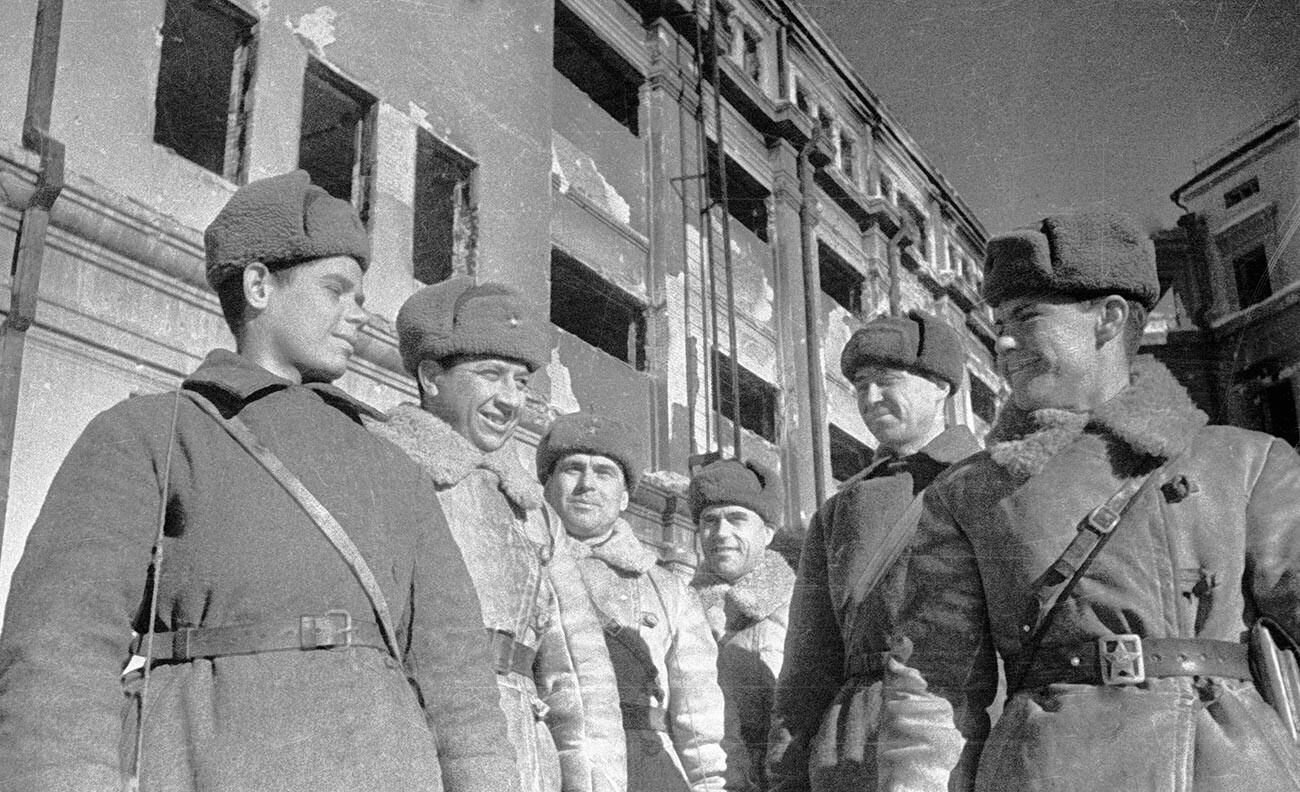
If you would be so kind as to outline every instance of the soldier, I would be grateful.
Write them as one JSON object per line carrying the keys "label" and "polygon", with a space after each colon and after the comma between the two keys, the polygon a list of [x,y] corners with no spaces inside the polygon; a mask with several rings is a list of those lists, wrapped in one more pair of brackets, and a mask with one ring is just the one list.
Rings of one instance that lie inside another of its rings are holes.
{"label": "soldier", "polygon": [[[996,237],[988,244],[984,295],[997,311],[999,365],[1013,390],[984,451],[948,472],[926,492],[924,512],[910,554],[899,632],[915,645],[910,664],[951,705],[969,754],[951,784],[960,790],[1292,790],[1300,788],[1300,750],[1253,683],[1243,636],[1259,616],[1270,617],[1294,635],[1300,625],[1300,460],[1289,446],[1267,434],[1211,425],[1166,369],[1150,357],[1136,356],[1147,312],[1158,300],[1158,284],[1152,244],[1128,218],[1110,212],[1092,211],[1046,217],[1039,226]],[[1006,666],[1008,701],[990,736],[986,710],[997,684],[994,650]],[[898,744],[899,765],[939,763],[942,754]]]}
{"label": "soldier", "polygon": [[726,760],[720,744],[723,736],[723,699],[716,679],[717,650],[697,597],[678,576],[657,564],[656,554],[643,546],[622,516],[639,477],[641,455],[629,427],[616,420],[581,412],[557,417],[537,450],[537,469],[548,502],[561,517],[579,565],[582,581],[605,627],[605,638],[617,678],[627,744],[629,789],[638,792],[717,792],[723,788]]}
{"label": "soldier", "polygon": [[[801,554],[782,671],[777,690],[769,753],[769,775],[774,789],[831,791],[874,789],[881,671],[901,593],[900,567],[880,562],[899,554],[914,531],[919,512],[911,503],[945,468],[979,450],[979,443],[964,425],[945,428],[945,403],[961,386],[966,352],[957,333],[934,317],[918,314],[877,319],[855,332],[841,352],[841,370],[856,390],[860,415],[879,443],[874,462],[843,485],[817,512],[810,523]],[[881,579],[873,588],[864,590],[863,575]]]}
{"label": "soldier", "polygon": [[[207,274],[235,338],[237,353],[213,350],[176,393],[131,398],[96,417],[76,442],[54,480],[13,579],[0,648],[0,786],[7,790],[97,790],[133,787],[148,790],[515,790],[518,781],[503,719],[482,664],[487,652],[478,630],[478,603],[433,491],[417,465],[363,428],[362,417],[382,415],[329,384],[343,374],[366,320],[362,276],[368,261],[368,238],[352,206],[329,196],[301,170],[242,186],[206,230]],[[144,671],[128,676],[130,708],[124,713],[122,669],[133,652],[148,659]]]}
{"label": "soldier", "polygon": [[511,441],[524,408],[525,391],[532,373],[550,358],[549,331],[523,305],[520,296],[507,286],[459,278],[422,288],[402,305],[396,321],[403,364],[418,382],[420,404],[401,405],[392,411],[390,422],[375,427],[421,464],[432,478],[483,605],[483,616],[497,654],[494,666],[513,745],[517,749],[523,789],[533,792],[622,792],[626,787],[625,747],[615,678],[599,621],[584,589],[560,524],[543,500],[541,487],[519,462]]}
{"label": "soldier", "polygon": [[723,745],[728,757],[728,789],[765,789],[763,769],[774,690],[781,668],[795,573],[781,555],[769,549],[780,523],[784,493],[779,477],[760,463],[724,459],[702,467],[691,479],[688,496],[692,517],[698,528],[704,557],[692,585],[701,596],[712,632],[719,646],[718,679],[725,698],[725,737]]}

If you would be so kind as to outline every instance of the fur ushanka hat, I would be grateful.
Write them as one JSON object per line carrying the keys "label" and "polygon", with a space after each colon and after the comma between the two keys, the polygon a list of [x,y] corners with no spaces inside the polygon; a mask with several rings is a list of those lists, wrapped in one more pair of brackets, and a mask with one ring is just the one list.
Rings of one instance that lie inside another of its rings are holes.
{"label": "fur ushanka hat", "polygon": [[420,362],[427,359],[438,360],[460,355],[488,355],[520,361],[527,366],[530,372],[546,365],[550,357],[550,328],[527,308],[518,292],[504,284],[492,283],[475,284],[469,277],[458,277],[424,287],[408,298],[399,310],[396,320],[401,357],[408,372],[415,375]]}
{"label": "fur ushanka hat", "polygon": [[1160,298],[1153,244],[1132,219],[1122,214],[1105,210],[1091,210],[1046,217],[1038,229],[1021,229],[992,238],[987,245],[983,297],[994,306],[1010,298],[1057,294],[1082,298],[1118,294],[1135,300],[1150,310]]}
{"label": "fur ushanka hat", "polygon": [[775,472],[760,463],[751,460],[743,463],[733,459],[721,459],[704,466],[692,477],[688,491],[688,499],[693,522],[698,524],[701,512],[707,507],[733,505],[750,509],[759,515],[773,529],[779,526],[783,512],[784,493],[781,481]]}
{"label": "fur ushanka hat", "polygon": [[841,371],[850,381],[861,367],[871,365],[910,371],[947,382],[955,393],[960,388],[966,360],[966,350],[957,332],[937,318],[916,311],[904,317],[879,317],[853,333],[841,353]]}
{"label": "fur ushanka hat", "polygon": [[369,238],[355,208],[349,203],[329,195],[323,188],[311,184],[309,174],[302,169],[252,182],[240,187],[205,230],[206,279],[215,289],[229,277],[241,274],[250,263],[261,262],[273,271],[311,260],[336,256],[349,256],[356,259],[363,271],[368,267],[370,252]]}
{"label": "fur ushanka hat", "polygon": [[625,484],[629,492],[635,489],[640,477],[642,452],[641,445],[630,428],[618,419],[588,413],[580,412],[558,416],[539,444],[536,455],[536,464],[539,481],[544,484],[549,480],[555,464],[571,454],[588,454],[606,457],[616,462],[623,471]]}

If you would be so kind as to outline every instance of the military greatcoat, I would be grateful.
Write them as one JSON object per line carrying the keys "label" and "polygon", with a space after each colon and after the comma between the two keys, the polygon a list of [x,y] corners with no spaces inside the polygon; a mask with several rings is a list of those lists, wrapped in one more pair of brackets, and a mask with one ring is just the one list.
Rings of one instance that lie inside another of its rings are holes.
{"label": "military greatcoat", "polygon": [[[874,789],[876,781],[876,730],[879,712],[882,663],[902,592],[902,565],[896,565],[873,591],[859,601],[850,595],[863,565],[881,551],[882,541],[916,496],[950,465],[980,450],[980,444],[965,426],[954,426],[944,431],[918,452],[903,458],[884,455],[848,482],[817,511],[810,523],[801,555],[781,675],[778,682],[769,753],[771,787],[786,792]],[[846,616],[851,610],[858,621],[854,636],[848,635]]]}
{"label": "military greatcoat", "polygon": [[[1300,460],[1293,449],[1266,434],[1210,425],[1165,368],[1149,358],[1136,359],[1129,387],[1088,415],[1006,406],[985,452],[933,483],[910,555],[899,631],[915,644],[910,663],[934,691],[952,704],[956,724],[967,741],[967,767],[979,771],[956,773],[954,788],[986,790],[1149,790],[1153,792],[1229,792],[1300,789],[1300,751],[1251,681],[1213,675],[1150,677],[1140,684],[1116,686],[1046,678],[1048,671],[1060,678],[1095,660],[1097,638],[1130,633],[1145,640],[1175,638],[1238,642],[1256,617],[1269,615],[1294,635],[1300,632]],[[1031,663],[1033,684],[1017,684],[1029,649],[1020,634],[1037,579],[1068,546],[1084,516],[1115,493],[1124,481],[1173,460],[1136,500],[1052,620]],[[990,735],[987,709],[996,687],[995,648],[1007,667],[1009,699]],[[907,764],[905,745],[896,758]]]}
{"label": "military greatcoat", "polygon": [[[183,385],[206,394],[225,414],[237,414],[339,521],[366,559],[387,599],[406,660],[401,666],[382,649],[355,647],[229,655],[153,666],[142,715],[141,790],[178,791],[407,789],[493,792],[518,786],[482,638],[478,601],[427,478],[400,451],[362,428],[361,415],[378,415],[331,385],[294,385],[227,351],[214,351]],[[371,602],[335,548],[275,480],[210,417],[189,401],[167,394],[131,398],[94,418],[74,445],[53,482],[14,576],[0,642],[0,790],[120,790],[134,758],[134,735],[123,723],[135,703],[124,696],[122,676],[133,631],[294,622],[301,616],[339,610],[373,622]],[[148,624],[151,559],[164,491],[166,503],[155,621]]]}

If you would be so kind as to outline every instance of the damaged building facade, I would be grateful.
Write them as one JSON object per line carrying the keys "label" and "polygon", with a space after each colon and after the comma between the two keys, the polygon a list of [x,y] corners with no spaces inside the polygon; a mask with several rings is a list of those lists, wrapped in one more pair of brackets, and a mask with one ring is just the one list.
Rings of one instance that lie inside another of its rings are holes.
{"label": "damaged building facade", "polygon": [[232,343],[203,275],[202,231],[239,184],[302,166],[328,191],[356,203],[374,240],[366,303],[375,317],[341,386],[381,408],[415,398],[414,383],[402,372],[391,319],[415,289],[458,273],[514,284],[555,324],[551,362],[536,378],[520,451],[525,460],[552,414],[580,409],[617,414],[647,437],[652,473],[634,497],[631,515],[643,539],[684,564],[692,564],[694,541],[679,500],[693,457],[734,446],[783,470],[788,488],[786,523],[797,532],[826,491],[861,467],[875,444],[859,420],[851,387],[839,373],[838,351],[859,322],[884,311],[932,310],[966,334],[969,377],[953,401],[950,419],[986,432],[1005,388],[993,369],[991,314],[977,301],[985,229],[802,8],[781,0],[631,1],[377,3],[349,0],[130,0],[109,6],[76,4],[18,0],[0,37],[0,247],[10,259],[34,243],[43,172],[41,140],[61,145],[63,179],[38,250],[4,287],[31,315],[7,321],[4,411],[12,424],[0,565],[1,597],[56,467],[90,417],[131,394],[170,390],[213,347]]}
{"label": "damaged building facade", "polygon": [[1212,153],[1191,179],[1172,192],[1171,199],[1187,212],[1174,229],[1156,235],[1155,241],[1169,325],[1164,344],[1152,348],[1175,372],[1214,421],[1272,433],[1296,446],[1300,439],[1300,236],[1300,101],[1275,111]]}

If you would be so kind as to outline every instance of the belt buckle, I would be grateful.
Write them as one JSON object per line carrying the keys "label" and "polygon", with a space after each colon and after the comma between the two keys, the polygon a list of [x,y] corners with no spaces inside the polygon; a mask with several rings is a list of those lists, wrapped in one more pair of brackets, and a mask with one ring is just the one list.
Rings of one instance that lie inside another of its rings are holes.
{"label": "belt buckle", "polygon": [[1135,634],[1116,634],[1097,638],[1098,655],[1102,684],[1112,686],[1123,686],[1140,684],[1146,680],[1142,641],[1141,637]]}
{"label": "belt buckle", "polygon": [[344,610],[332,610],[323,615],[304,615],[300,617],[299,640],[301,649],[305,650],[341,646],[346,647],[352,644],[353,625],[350,613]]}

